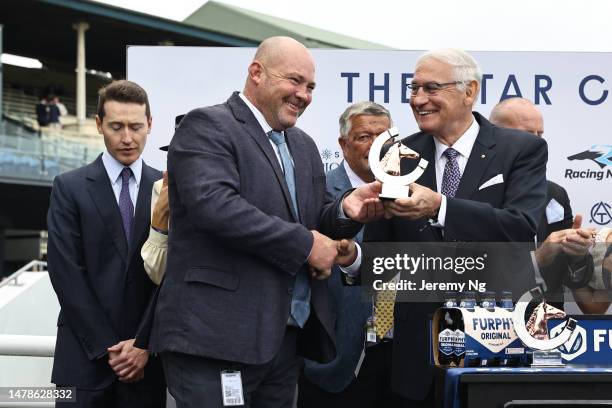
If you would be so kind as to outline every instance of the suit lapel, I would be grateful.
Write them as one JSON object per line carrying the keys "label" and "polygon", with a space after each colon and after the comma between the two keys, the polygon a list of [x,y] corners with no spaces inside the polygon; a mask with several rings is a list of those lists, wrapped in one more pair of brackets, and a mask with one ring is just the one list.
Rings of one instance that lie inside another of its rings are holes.
{"label": "suit lapel", "polygon": [[456,194],[457,198],[469,199],[473,195],[484,180],[482,180],[486,170],[490,163],[494,161],[496,153],[494,148],[495,144],[493,136],[493,128],[489,122],[479,115],[475,117],[479,123],[480,129],[460,181]]}
{"label": "suit lapel", "polygon": [[[345,161],[343,160],[337,169],[333,170],[329,173],[327,177],[332,177],[328,184],[334,189],[334,198],[338,197],[342,194],[349,189],[353,187],[346,171],[345,167]],[[367,224],[360,229],[354,237],[355,240],[360,244],[363,240],[364,230]]]}
{"label": "suit lapel", "polygon": [[88,192],[101,217],[106,228],[123,261],[127,261],[128,246],[123,227],[122,221],[117,202],[107,173],[105,169],[100,155],[93,163],[89,165],[88,171],[86,176],[89,182],[88,187]]}
{"label": "suit lapel", "polygon": [[[278,182],[280,185],[287,205],[291,212],[294,221],[299,222],[294,210],[290,194],[288,190],[282,169],[281,169],[279,161],[267,135],[263,131],[261,127],[247,105],[240,99],[237,92],[234,92],[227,102],[235,117],[238,121],[245,124],[245,128],[249,136],[253,138],[259,148],[263,153],[272,167]],[[295,170],[296,178],[296,184],[298,184],[297,179],[300,171],[296,166]],[[297,165],[298,161],[294,155],[293,160]],[[298,204],[300,201],[298,194]],[[306,166],[305,162],[302,166]]]}
{"label": "suit lapel", "polygon": [[[405,145],[419,153],[421,157],[428,161],[428,164],[423,174],[416,182],[416,183],[427,187],[437,192],[436,179],[435,143],[434,145],[433,136],[427,134],[421,133],[414,143],[404,141]],[[406,174],[413,169],[410,169],[402,167],[402,174]],[[402,165],[408,165],[410,161],[406,160],[402,160]]]}
{"label": "suit lapel", "polygon": [[[304,142],[304,138],[299,137],[293,129],[285,130],[285,134],[289,150],[293,160],[297,200],[299,211],[302,217],[302,221],[305,221],[307,206],[307,198],[312,192],[312,188],[313,184],[311,164],[306,152],[310,151]],[[284,189],[286,184],[283,184]]]}
{"label": "suit lapel", "polygon": [[344,159],[339,166],[338,170],[334,171],[332,175],[333,178],[330,183],[336,191],[335,197],[339,196],[339,194],[353,187],[352,186],[349,178],[346,172],[344,165]]}

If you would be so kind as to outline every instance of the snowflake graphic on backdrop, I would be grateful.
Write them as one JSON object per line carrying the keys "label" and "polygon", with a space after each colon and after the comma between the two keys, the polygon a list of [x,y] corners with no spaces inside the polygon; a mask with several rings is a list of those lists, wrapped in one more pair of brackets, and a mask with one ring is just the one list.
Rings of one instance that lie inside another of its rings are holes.
{"label": "snowflake graphic on backdrop", "polygon": [[329,160],[332,158],[332,154],[331,150],[327,149],[325,149],[321,151],[321,156],[323,160]]}

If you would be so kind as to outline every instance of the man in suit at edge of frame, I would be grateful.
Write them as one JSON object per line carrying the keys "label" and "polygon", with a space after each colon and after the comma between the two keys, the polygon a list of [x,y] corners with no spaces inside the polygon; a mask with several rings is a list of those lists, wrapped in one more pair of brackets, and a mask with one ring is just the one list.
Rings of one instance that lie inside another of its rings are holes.
{"label": "man in suit at edge of frame", "polygon": [[151,187],[162,173],[144,164],[141,156],[152,122],[146,91],[132,81],[114,81],[100,90],[96,121],[98,132],[104,136],[106,151],[91,164],[58,176],[54,180],[48,218],[49,237],[48,246],[48,261],[49,275],[61,307],[59,318],[52,381],[59,386],[76,386],[76,404],[58,401],[56,407],[164,407],[166,398],[164,381],[160,360],[134,345],[135,335],[155,286],[145,272],[139,251],[149,232]]}

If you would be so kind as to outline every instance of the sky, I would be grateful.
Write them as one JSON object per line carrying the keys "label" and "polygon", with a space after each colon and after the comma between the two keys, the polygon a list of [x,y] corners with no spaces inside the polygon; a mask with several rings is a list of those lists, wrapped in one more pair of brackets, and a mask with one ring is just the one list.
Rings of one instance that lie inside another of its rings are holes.
{"label": "sky", "polygon": [[[400,49],[421,50],[443,47],[454,47],[474,51],[577,51],[612,52],[612,2],[601,0],[432,0],[424,2],[409,0],[313,0],[303,2],[304,6],[296,7],[297,2],[282,0],[218,0],[229,4]],[[100,0],[100,2],[166,18],[181,21],[206,2],[205,0]]]}

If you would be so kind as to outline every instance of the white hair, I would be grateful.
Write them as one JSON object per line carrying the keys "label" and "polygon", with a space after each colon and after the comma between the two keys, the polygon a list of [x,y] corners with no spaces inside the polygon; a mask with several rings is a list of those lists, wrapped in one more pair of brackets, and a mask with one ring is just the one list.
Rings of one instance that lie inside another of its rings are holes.
{"label": "white hair", "polygon": [[390,112],[383,106],[374,102],[368,101],[361,101],[363,102],[358,102],[351,105],[343,112],[339,119],[340,131],[341,137],[346,138],[351,130],[352,126],[352,118],[359,115],[386,116],[392,127],[392,121]]}
{"label": "white hair", "polygon": [[[420,56],[416,63],[416,67],[428,59],[433,59],[452,66],[454,73],[454,80],[461,82],[456,86],[463,91],[469,82],[474,81],[478,82],[478,89],[480,89],[482,78],[482,72],[479,66],[473,57],[463,50],[450,48],[444,48],[442,49],[430,50]],[[477,93],[474,104],[478,98],[478,93]]]}

